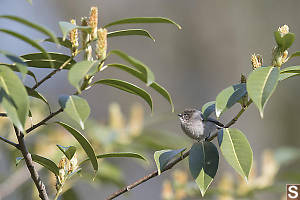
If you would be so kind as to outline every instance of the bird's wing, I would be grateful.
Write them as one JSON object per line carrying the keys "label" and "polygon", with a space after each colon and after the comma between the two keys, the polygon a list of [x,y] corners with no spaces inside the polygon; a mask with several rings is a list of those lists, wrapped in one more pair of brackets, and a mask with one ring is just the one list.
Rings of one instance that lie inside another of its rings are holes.
{"label": "bird's wing", "polygon": [[212,122],[221,128],[225,127],[224,126],[222,123],[212,118],[207,118],[206,121],[208,121]]}

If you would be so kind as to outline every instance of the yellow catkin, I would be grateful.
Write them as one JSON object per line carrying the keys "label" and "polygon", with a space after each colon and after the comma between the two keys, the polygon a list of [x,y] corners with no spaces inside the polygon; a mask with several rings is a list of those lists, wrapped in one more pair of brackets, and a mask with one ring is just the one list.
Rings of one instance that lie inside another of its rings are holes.
{"label": "yellow catkin", "polygon": [[98,20],[98,7],[97,7],[93,6],[95,7],[91,7],[89,21],[89,25],[90,25],[92,29],[91,38],[92,40],[96,38],[97,38],[97,34]]}
{"label": "yellow catkin", "polygon": [[97,35],[98,37],[96,51],[96,55],[98,60],[104,60],[106,58],[107,48],[107,30],[104,28],[100,28],[99,30],[98,28]]}
{"label": "yellow catkin", "polygon": [[261,56],[257,54],[258,55],[254,54],[251,56],[251,62],[253,70],[254,70],[262,66],[262,61],[263,63],[262,58]]}
{"label": "yellow catkin", "polygon": [[[74,30],[70,31],[69,35],[72,46],[72,56],[76,56],[78,49],[77,49],[79,45],[78,40],[78,30],[76,29],[72,29]],[[76,20],[74,19],[73,18],[70,22],[75,25],[76,25]]]}

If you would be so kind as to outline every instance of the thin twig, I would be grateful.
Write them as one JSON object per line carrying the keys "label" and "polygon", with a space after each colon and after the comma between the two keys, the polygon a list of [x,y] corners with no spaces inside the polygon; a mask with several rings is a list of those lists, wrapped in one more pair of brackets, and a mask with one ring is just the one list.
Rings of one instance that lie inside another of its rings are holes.
{"label": "thin twig", "polygon": [[60,109],[53,113],[52,113],[44,119],[38,123],[34,125],[26,130],[26,133],[29,133],[40,126],[44,125],[46,122],[58,114],[62,112],[63,112],[63,108],[60,108]]}
{"label": "thin twig", "polygon": [[14,126],[15,131],[19,144],[19,148],[24,158],[26,165],[37,188],[39,192],[39,197],[43,200],[47,200],[49,199],[47,194],[46,189],[44,184],[40,178],[38,173],[33,164],[32,158],[30,153],[29,153],[25,144],[24,138],[24,134]]}
{"label": "thin twig", "polygon": [[55,74],[60,71],[68,64],[69,64],[69,62],[74,58],[72,57],[71,57],[66,61],[58,68],[54,70],[47,75],[41,80],[35,84],[32,88],[33,90],[40,86],[42,83],[49,79]]}
{"label": "thin twig", "polygon": [[18,149],[19,149],[19,145],[1,136],[0,135],[0,140],[1,140],[13,146]]}
{"label": "thin twig", "polygon": [[[110,195],[106,200],[111,200],[125,193],[139,185],[157,176],[158,175],[158,171],[156,169],[155,171],[147,175],[133,183]],[[190,150],[186,152],[182,155],[182,156],[170,162],[161,172],[162,173],[170,169],[182,160],[189,156]],[[238,114],[230,121],[223,127],[227,128],[233,125],[245,111],[252,102],[251,98],[246,105],[246,106],[242,108]],[[213,136],[208,140],[210,141],[216,137],[217,135],[217,134]]]}

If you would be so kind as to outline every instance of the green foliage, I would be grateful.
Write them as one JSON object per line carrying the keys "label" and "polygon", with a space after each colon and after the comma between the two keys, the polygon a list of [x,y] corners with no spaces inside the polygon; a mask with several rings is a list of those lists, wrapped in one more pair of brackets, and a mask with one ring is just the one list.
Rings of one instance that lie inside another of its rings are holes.
{"label": "green foliage", "polygon": [[65,147],[60,145],[56,145],[63,154],[70,160],[71,160],[76,152],[76,148],[75,146],[71,146]]}
{"label": "green foliage", "polygon": [[90,33],[92,29],[91,28],[90,26],[79,26],[72,24],[68,22],[62,22],[64,21],[60,22],[59,21],[59,26],[61,30],[63,35],[62,39],[64,42],[67,36],[71,30],[76,29],[89,33]]}
{"label": "green foliage", "polygon": [[202,106],[202,109],[201,109],[204,119],[207,119],[214,111],[215,113],[215,109],[216,101],[211,101],[209,102],[208,102]]}
{"label": "green foliage", "polygon": [[158,171],[158,175],[160,175],[162,170],[163,170],[166,165],[175,157],[179,154],[182,154],[183,151],[185,151],[185,148],[181,148],[183,149],[173,150],[166,150],[156,151],[154,154],[154,158]]}
{"label": "green foliage", "polygon": [[107,35],[108,38],[113,37],[122,36],[126,36],[135,35],[144,36],[149,38],[153,40],[154,42],[155,40],[149,32],[143,29],[128,29],[126,30],[120,30],[111,32],[110,31]]}

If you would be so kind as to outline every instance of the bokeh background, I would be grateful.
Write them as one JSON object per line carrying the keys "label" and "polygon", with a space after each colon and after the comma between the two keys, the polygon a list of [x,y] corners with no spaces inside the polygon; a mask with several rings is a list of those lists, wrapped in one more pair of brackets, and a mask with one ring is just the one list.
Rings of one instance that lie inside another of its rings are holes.
{"label": "bokeh background", "polygon": [[[109,50],[119,49],[137,58],[147,64],[155,74],[157,82],[164,86],[171,94],[175,107],[175,113],[170,113],[170,107],[164,99],[155,92],[151,92],[154,102],[154,111],[152,115],[150,110],[144,102],[137,97],[105,86],[96,87],[87,92],[85,96],[89,103],[92,111],[91,116],[97,123],[105,124],[109,122],[109,108],[113,107],[112,102],[117,103],[125,116],[129,115],[131,106],[136,102],[142,105],[145,113],[145,126],[148,134],[155,132],[162,134],[167,133],[163,137],[170,141],[176,141],[172,148],[190,147],[193,141],[182,135],[176,114],[189,107],[200,108],[205,103],[213,100],[222,89],[239,81],[241,73],[247,74],[251,71],[250,56],[254,53],[262,54],[265,66],[271,62],[271,52],[274,45],[273,32],[281,25],[288,24],[291,32],[296,33],[296,39],[289,52],[300,50],[300,39],[299,12],[300,2],[296,0],[282,1],[278,0],[268,1],[253,0],[247,1],[229,0],[225,1],[209,0],[163,0],[142,1],[138,0],[65,0],[39,1],[33,0],[33,6],[24,0],[13,1],[7,0],[1,0],[0,14],[17,15],[52,29],[55,33],[60,34],[58,21],[67,21],[74,17],[79,21],[82,16],[88,16],[91,6],[98,6],[100,15],[99,19],[100,25],[122,18],[142,16],[161,16],[170,18],[183,26],[181,31],[171,25],[155,24],[125,26],[134,28],[143,27],[151,32],[155,38],[156,42],[140,37],[122,37],[109,39]],[[265,149],[275,150],[282,146],[299,147],[299,114],[300,109],[299,98],[299,78],[295,77],[281,83],[266,107],[264,119],[260,118],[257,110],[253,104],[235,125],[245,133],[253,149],[254,158],[259,166],[261,157]],[[118,199],[161,199],[162,187],[164,181],[172,176],[172,170],[145,183]],[[154,162],[151,155],[158,148],[148,149],[149,161],[147,165],[133,162],[128,159],[111,161],[116,165],[120,166],[125,178],[125,183],[130,183],[155,169]],[[73,92],[73,87],[66,81],[67,73],[62,72],[39,88],[53,108],[58,107],[57,100],[59,95]],[[103,199],[119,187],[112,184],[90,184],[86,181],[80,181],[74,185],[81,199]],[[35,52],[33,48],[7,35],[0,33],[0,40],[1,48],[18,55]],[[0,176],[3,184],[7,181],[7,177],[18,170],[15,166],[8,162],[5,144],[1,142],[0,149]],[[0,27],[6,27],[28,35],[34,38],[43,38],[43,36],[19,24],[6,20],[0,19]],[[143,87],[145,86],[126,74],[115,70],[109,70],[98,77],[112,77],[131,81]],[[219,170],[212,188],[216,185],[225,172],[235,173],[221,157]],[[22,199],[23,185],[3,199]],[[221,118],[222,123],[228,122],[239,108],[236,106]],[[280,169],[283,174],[286,169],[297,171],[299,161]],[[62,48],[58,50],[50,44],[45,44],[47,48],[54,51],[65,52]],[[33,70],[40,77],[48,73],[37,69]],[[175,167],[185,169],[187,162],[185,161]],[[296,65],[300,60],[296,58],[287,65]],[[280,182],[282,191],[285,187],[284,182]],[[0,57],[2,63],[6,61],[4,57]],[[272,191],[262,195],[273,195]],[[124,26],[119,26],[109,30],[114,30]],[[28,79],[28,85],[33,84]],[[128,143],[128,150],[132,144]],[[195,199],[200,197],[188,198]]]}

